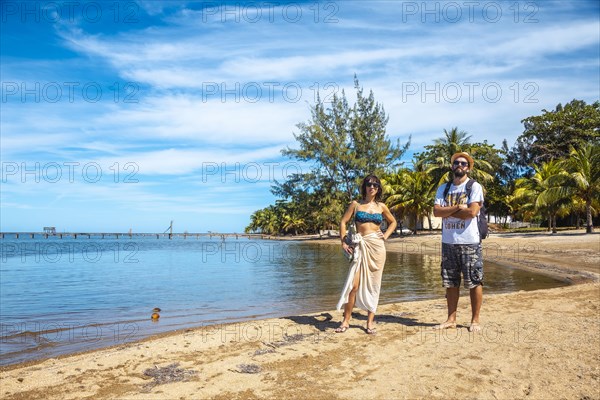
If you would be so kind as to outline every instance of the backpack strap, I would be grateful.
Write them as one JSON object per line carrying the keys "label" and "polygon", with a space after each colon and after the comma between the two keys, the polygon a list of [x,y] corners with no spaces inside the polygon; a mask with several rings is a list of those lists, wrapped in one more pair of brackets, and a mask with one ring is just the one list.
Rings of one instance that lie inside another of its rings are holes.
{"label": "backpack strap", "polygon": [[446,198],[449,192],[450,188],[452,184],[452,181],[448,181],[450,182],[447,182],[443,193],[443,200],[445,201]]}
{"label": "backpack strap", "polygon": [[470,197],[473,185],[476,181],[474,179],[470,178],[469,179],[468,181],[467,181],[465,189],[466,189],[467,199],[467,201]]}

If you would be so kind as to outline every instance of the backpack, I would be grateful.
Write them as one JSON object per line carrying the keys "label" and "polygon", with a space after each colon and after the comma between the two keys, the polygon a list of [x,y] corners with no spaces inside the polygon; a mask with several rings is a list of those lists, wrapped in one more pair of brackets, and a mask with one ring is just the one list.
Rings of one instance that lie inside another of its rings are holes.
{"label": "backpack", "polygon": [[[479,228],[480,239],[484,239],[488,237],[489,233],[488,232],[488,226],[487,222],[486,211],[484,203],[482,203],[477,220],[478,230]],[[469,178],[468,182],[466,184],[466,188],[467,198],[471,197],[470,196],[473,184],[476,182],[474,179]],[[452,181],[446,183],[446,185],[444,190],[443,197],[445,199],[449,192]]]}

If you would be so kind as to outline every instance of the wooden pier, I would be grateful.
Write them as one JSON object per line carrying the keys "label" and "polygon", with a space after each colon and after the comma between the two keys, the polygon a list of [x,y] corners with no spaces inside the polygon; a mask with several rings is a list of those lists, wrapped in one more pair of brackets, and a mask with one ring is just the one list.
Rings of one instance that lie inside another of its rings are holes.
{"label": "wooden pier", "polygon": [[50,238],[71,238],[75,239],[82,238],[108,239],[112,238],[121,239],[131,239],[145,237],[155,237],[157,240],[163,238],[168,239],[181,238],[186,239],[190,238],[194,239],[205,238],[219,238],[223,240],[227,238],[233,238],[238,239],[242,238],[255,239],[269,239],[273,236],[262,234],[232,233],[219,233],[215,232],[201,233],[165,233],[133,233],[129,232],[125,233],[114,232],[110,233],[104,232],[59,232],[55,233],[43,232],[0,232],[0,239],[11,238],[19,239]]}

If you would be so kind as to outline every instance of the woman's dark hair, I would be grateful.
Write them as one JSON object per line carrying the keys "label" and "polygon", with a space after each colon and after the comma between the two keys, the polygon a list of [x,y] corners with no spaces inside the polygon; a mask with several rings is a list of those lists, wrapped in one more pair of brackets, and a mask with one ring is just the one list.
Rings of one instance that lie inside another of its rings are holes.
{"label": "woman's dark hair", "polygon": [[367,189],[367,183],[376,183],[379,185],[377,193],[375,197],[376,202],[380,202],[382,198],[382,187],[381,182],[377,176],[373,175],[368,175],[368,176],[364,178],[362,183],[361,186],[361,193],[363,201],[366,197]]}

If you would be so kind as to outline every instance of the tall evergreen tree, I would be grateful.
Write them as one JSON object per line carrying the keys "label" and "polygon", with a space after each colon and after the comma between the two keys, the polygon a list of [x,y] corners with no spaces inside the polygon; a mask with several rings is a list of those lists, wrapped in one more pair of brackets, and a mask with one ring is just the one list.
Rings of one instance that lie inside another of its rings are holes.
{"label": "tall evergreen tree", "polygon": [[406,145],[401,145],[399,140],[393,144],[385,132],[388,118],[382,105],[376,102],[372,91],[366,97],[355,75],[354,81],[357,97],[355,104],[350,108],[344,91],[333,96],[332,103],[328,107],[318,95],[316,104],[311,109],[311,120],[297,124],[300,133],[294,135],[299,147],[282,149],[282,154],[310,165],[310,171],[290,177],[283,183],[276,182],[272,190],[275,195],[294,202],[304,201],[306,213],[319,214],[302,220],[307,224],[313,223],[312,230],[329,227],[337,223],[346,205],[359,195],[358,184],[363,177],[369,174],[382,174],[399,166],[401,158],[410,145],[410,137]]}

